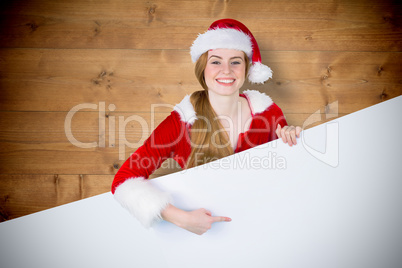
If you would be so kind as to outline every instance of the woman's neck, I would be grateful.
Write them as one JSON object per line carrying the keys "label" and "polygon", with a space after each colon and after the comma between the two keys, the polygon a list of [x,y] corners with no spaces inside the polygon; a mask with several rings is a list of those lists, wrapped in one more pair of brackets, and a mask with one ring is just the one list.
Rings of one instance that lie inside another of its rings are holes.
{"label": "woman's neck", "polygon": [[238,113],[240,98],[238,93],[227,96],[218,95],[211,91],[209,91],[209,100],[211,105],[218,117],[225,117],[236,118],[238,115]]}

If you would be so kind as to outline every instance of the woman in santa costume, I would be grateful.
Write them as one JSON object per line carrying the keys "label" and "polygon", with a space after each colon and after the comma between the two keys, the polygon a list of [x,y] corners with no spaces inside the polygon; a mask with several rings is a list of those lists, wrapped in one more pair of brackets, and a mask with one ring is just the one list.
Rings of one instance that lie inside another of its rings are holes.
{"label": "woman in santa costume", "polygon": [[195,73],[203,89],[185,97],[174,109],[168,117],[156,128],[148,139],[125,162],[115,176],[112,186],[112,192],[116,200],[144,225],[148,227],[163,219],[173,223],[180,227],[197,234],[202,234],[208,230],[213,222],[232,221],[226,216],[212,216],[208,210],[202,208],[194,211],[185,211],[172,205],[169,194],[156,189],[148,181],[149,176],[168,158],[174,158],[183,169],[206,163],[268,142],[280,138],[291,146],[295,144],[301,130],[299,127],[288,126],[281,110],[266,94],[253,90],[247,90],[240,94],[240,90],[246,78],[253,83],[263,83],[273,76],[271,69],[261,63],[261,55],[256,40],[246,26],[239,22],[231,19],[222,19],[214,22],[205,33],[199,35],[193,43],[190,53],[195,66]]}

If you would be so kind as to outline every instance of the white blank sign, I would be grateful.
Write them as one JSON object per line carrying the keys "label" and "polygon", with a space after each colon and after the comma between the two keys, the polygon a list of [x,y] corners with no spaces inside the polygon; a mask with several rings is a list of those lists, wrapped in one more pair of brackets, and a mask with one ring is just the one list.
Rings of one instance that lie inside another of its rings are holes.
{"label": "white blank sign", "polygon": [[296,146],[292,147],[277,141],[192,169],[158,178],[151,181],[156,187],[172,193],[175,205],[183,209],[189,210],[205,207],[215,215],[232,217],[232,222],[215,223],[205,235],[197,236],[164,221],[148,231],[144,228],[113,200],[112,194],[108,193],[9,221],[0,224],[0,267],[167,267],[296,267],[300,268],[359,267],[402,267],[402,170],[400,152],[402,148],[401,132],[402,96],[304,131]]}

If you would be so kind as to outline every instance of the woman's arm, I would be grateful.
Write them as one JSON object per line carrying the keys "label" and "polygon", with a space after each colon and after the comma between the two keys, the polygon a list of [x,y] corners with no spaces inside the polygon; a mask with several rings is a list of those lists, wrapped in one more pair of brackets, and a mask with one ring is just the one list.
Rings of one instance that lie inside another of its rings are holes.
{"label": "woman's arm", "polygon": [[143,145],[126,160],[116,175],[112,187],[112,191],[116,200],[146,227],[150,226],[162,219],[166,220],[191,232],[201,235],[211,228],[212,223],[222,221],[229,221],[232,219],[225,217],[213,217],[210,212],[204,209],[200,209],[192,211],[185,211],[170,205],[171,199],[168,193],[165,193],[154,187],[150,181],[148,181],[148,176],[161,165],[164,160],[174,155],[178,150],[183,158],[186,153],[182,150],[185,146],[190,146],[186,141],[184,136],[186,129],[181,125],[177,114],[174,113],[159,125]]}
{"label": "woman's arm", "polygon": [[178,208],[170,204],[161,212],[161,214],[163,219],[172,223],[176,225],[181,228],[185,229],[196,234],[201,235],[210,229],[211,229],[212,223],[217,222],[230,222],[231,220],[230,218],[221,216],[212,216],[211,212],[203,208],[197,210],[191,211],[185,211]]}
{"label": "woman's arm", "polygon": [[161,213],[171,201],[169,194],[163,192],[152,185],[148,178],[167,159],[175,156],[177,150],[182,150],[186,143],[184,136],[186,130],[181,122],[178,114],[173,113],[160,123],[143,145],[136,150],[123,164],[115,175],[111,190],[114,195],[115,199],[146,227],[150,226],[162,219]]}

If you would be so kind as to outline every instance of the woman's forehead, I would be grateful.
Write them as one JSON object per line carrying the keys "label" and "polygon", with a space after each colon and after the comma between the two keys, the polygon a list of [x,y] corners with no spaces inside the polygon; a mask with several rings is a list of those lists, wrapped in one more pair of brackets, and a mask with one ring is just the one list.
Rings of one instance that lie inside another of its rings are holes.
{"label": "woman's forehead", "polygon": [[232,57],[239,57],[239,56],[243,58],[244,56],[244,52],[239,50],[231,49],[212,49],[208,51],[208,56],[217,55],[215,56],[227,57],[231,58]]}

